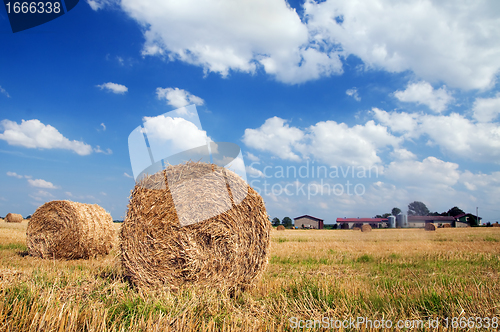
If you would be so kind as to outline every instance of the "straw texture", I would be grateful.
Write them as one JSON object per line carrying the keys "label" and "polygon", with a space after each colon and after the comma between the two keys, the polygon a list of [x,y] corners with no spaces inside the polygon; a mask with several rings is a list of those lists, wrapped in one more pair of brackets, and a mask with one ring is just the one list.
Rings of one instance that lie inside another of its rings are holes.
{"label": "straw texture", "polygon": [[[145,178],[136,185],[130,199],[127,214],[120,233],[121,258],[125,276],[138,287],[157,287],[175,290],[182,286],[191,284],[228,289],[245,289],[252,285],[261,274],[268,262],[271,227],[262,198],[238,176],[232,172],[212,164],[189,162],[181,165],[169,166],[164,170]],[[211,211],[221,211],[207,219],[203,219],[207,208]],[[183,177],[185,181],[176,181]],[[182,218],[177,217],[182,211]]]}
{"label": "straw texture", "polygon": [[433,223],[426,223],[425,228],[426,231],[436,231],[437,228],[435,224]]}
{"label": "straw texture", "polygon": [[361,228],[361,231],[364,232],[370,232],[372,231],[372,227],[368,224],[363,224]]}
{"label": "straw texture", "polygon": [[108,254],[112,248],[114,233],[112,217],[101,206],[68,201],[51,201],[39,207],[28,222],[27,233],[27,246],[30,255],[42,258],[54,259],[86,259]]}
{"label": "straw texture", "polygon": [[8,213],[5,218],[5,221],[8,222],[16,223],[20,223],[24,220],[23,219],[22,215],[18,214],[10,213]]}

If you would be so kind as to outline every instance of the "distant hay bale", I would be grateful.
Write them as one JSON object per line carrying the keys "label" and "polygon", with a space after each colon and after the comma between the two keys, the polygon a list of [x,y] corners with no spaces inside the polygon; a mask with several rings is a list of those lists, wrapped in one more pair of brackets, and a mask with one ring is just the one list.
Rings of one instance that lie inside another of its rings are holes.
{"label": "distant hay bale", "polygon": [[20,223],[24,220],[21,214],[8,213],[5,218],[6,223],[7,222],[16,223]]}
{"label": "distant hay bale", "polygon": [[357,231],[361,230],[361,228],[359,227],[353,227],[352,230]]}
{"label": "distant hay bale", "polygon": [[[262,197],[235,173],[213,164],[189,162],[175,166],[169,165],[166,169],[145,177],[136,184],[131,196],[126,217],[120,233],[121,260],[125,276],[138,287],[156,287],[175,290],[184,285],[196,285],[214,287],[223,290],[245,289],[251,286],[261,275],[267,265],[269,256],[271,223],[269,222]],[[212,214],[205,214],[206,218],[198,216],[207,209],[212,209]]]}
{"label": "distant hay bale", "polygon": [[451,228],[452,227],[451,224],[446,223],[446,224],[443,225],[443,228]]}
{"label": "distant hay bale", "polygon": [[372,231],[372,227],[368,224],[364,224],[363,226],[362,224],[361,231],[364,232],[370,232]]}
{"label": "distant hay bale", "polygon": [[492,224],[492,227],[500,227],[500,225],[497,221],[496,223]]}
{"label": "distant hay bale", "polygon": [[113,246],[114,231],[112,218],[104,209],[96,204],[92,205],[68,201],[51,201],[39,207],[28,222],[27,233],[27,245],[29,254],[36,257],[52,259],[86,259],[108,254]]}
{"label": "distant hay bale", "polygon": [[433,223],[426,223],[425,228],[426,231],[436,231],[437,228],[435,224]]}
{"label": "distant hay bale", "polygon": [[284,231],[285,229],[286,228],[282,225],[278,225],[277,228],[278,231]]}

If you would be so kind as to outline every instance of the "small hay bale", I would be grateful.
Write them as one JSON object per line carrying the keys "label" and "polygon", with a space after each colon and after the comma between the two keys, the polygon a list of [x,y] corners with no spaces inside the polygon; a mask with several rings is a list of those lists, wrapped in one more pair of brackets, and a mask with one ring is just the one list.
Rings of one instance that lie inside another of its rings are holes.
{"label": "small hay bale", "polygon": [[446,223],[446,224],[443,225],[443,228],[452,228],[451,224]]}
{"label": "small hay bale", "polygon": [[362,224],[361,231],[364,232],[370,232],[372,231],[372,227],[368,224],[364,224],[363,226]]}
{"label": "small hay bale", "polygon": [[353,227],[352,230],[357,231],[361,230],[361,228],[359,227]]}
{"label": "small hay bale", "polygon": [[437,228],[435,224],[433,223],[426,223],[425,228],[426,231],[436,231]]}
{"label": "small hay bale", "polygon": [[278,225],[277,228],[278,231],[284,231],[285,229],[286,228],[282,225]]}
{"label": "small hay bale", "polygon": [[497,221],[496,223],[492,224],[492,227],[500,227],[500,225]]}
{"label": "small hay bale", "polygon": [[[267,267],[270,250],[270,231],[272,227],[268,219],[263,198],[235,173],[216,165],[199,162],[189,162],[175,166],[169,165],[166,169],[145,177],[137,183],[131,195],[127,213],[120,234],[121,259],[125,277],[139,288],[146,287],[176,290],[183,286],[193,285],[231,291],[250,288]],[[198,217],[203,210],[209,208],[206,204],[224,206],[229,192],[229,207],[204,219]],[[190,211],[179,217],[180,211]],[[198,220],[195,224],[190,220]],[[185,176],[184,181],[178,180]],[[185,195],[178,194],[187,191]]]}
{"label": "small hay bale", "polygon": [[8,213],[5,218],[6,223],[7,222],[16,223],[20,223],[24,220],[23,219],[22,215],[18,214],[10,213]]}
{"label": "small hay bale", "polygon": [[28,222],[27,233],[27,245],[29,254],[36,257],[52,259],[84,259],[93,258],[99,255],[107,255],[112,248],[115,231],[111,215],[100,206],[69,201],[51,201],[39,207]]}

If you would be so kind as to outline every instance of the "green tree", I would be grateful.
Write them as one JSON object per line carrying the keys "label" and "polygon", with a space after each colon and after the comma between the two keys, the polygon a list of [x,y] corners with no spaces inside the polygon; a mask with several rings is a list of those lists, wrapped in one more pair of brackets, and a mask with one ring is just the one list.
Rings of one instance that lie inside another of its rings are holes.
{"label": "green tree", "polygon": [[408,205],[408,215],[411,216],[428,216],[430,212],[426,205],[422,202],[418,201],[414,201]]}
{"label": "green tree", "polygon": [[280,221],[279,218],[275,217],[276,218],[273,218],[272,223],[273,227],[274,225],[275,227],[280,225]]}
{"label": "green tree", "polygon": [[291,227],[292,226],[292,222],[291,218],[287,217],[284,217],[282,221],[282,224],[287,228]]}
{"label": "green tree", "polygon": [[465,212],[456,206],[454,207],[449,210],[448,210],[447,214],[454,217],[461,214],[464,214]]}
{"label": "green tree", "polygon": [[391,212],[393,216],[396,216],[402,212],[401,209],[400,209],[396,207],[394,207]]}

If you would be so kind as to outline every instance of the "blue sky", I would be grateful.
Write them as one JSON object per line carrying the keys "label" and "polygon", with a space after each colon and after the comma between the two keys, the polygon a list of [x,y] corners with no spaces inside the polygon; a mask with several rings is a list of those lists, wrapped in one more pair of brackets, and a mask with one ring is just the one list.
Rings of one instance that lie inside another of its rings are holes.
{"label": "blue sky", "polygon": [[[498,167],[500,160],[500,91],[498,81],[500,65],[500,7],[497,2],[407,1],[403,4],[386,0],[360,1],[297,1],[269,0],[235,1],[82,0],[71,12],[43,25],[13,35],[4,9],[0,9],[0,37],[2,41],[0,84],[0,216],[12,212],[30,215],[45,201],[63,199],[100,204],[117,220],[124,217],[129,194],[134,185],[127,144],[128,135],[147,117],[153,117],[195,102],[204,131],[214,140],[240,144],[247,168],[248,180],[263,195],[269,214],[280,218],[311,214],[332,224],[337,217],[368,217],[388,212],[395,206],[404,210],[414,200],[424,201],[431,211],[443,212],[456,205],[470,213],[477,208],[485,221],[499,221],[500,174]],[[339,176],[311,176],[312,168],[322,166]],[[309,176],[292,176],[301,167],[309,169]],[[281,177],[280,167],[290,172]]]}

